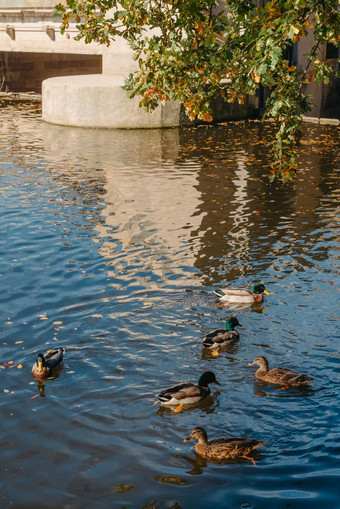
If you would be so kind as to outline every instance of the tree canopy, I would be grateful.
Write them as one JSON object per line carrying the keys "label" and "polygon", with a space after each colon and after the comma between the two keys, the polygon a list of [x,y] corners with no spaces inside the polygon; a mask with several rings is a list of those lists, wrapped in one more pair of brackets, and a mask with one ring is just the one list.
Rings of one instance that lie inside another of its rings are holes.
{"label": "tree canopy", "polygon": [[[123,37],[129,42],[139,66],[139,70],[128,78],[126,86],[132,96],[141,95],[140,105],[152,110],[161,102],[175,100],[183,104],[190,119],[212,120],[210,103],[215,97],[222,96],[226,101],[243,103],[248,94],[255,94],[261,85],[269,90],[265,108],[264,118],[272,117],[278,126],[271,145],[274,157],[272,178],[277,176],[285,180],[292,178],[298,166],[296,148],[301,136],[300,118],[310,109],[310,99],[304,92],[304,85],[312,81],[327,83],[333,70],[329,62],[320,59],[319,50],[325,43],[340,44],[340,14],[336,0],[275,0],[263,1],[241,0],[111,0],[67,0],[56,6],[56,12],[62,15],[62,31],[66,31],[72,19],[76,21],[79,32],[77,39],[84,38],[85,42],[95,41],[108,46],[116,37]],[[306,65],[303,70],[290,63],[287,54],[292,45],[307,35],[312,28],[314,40],[306,56]]]}

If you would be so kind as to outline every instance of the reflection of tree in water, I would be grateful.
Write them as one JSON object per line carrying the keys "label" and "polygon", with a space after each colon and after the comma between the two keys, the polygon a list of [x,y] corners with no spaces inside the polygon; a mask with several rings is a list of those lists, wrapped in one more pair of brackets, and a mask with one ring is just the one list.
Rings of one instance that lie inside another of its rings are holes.
{"label": "reflection of tree in water", "polygon": [[[300,157],[302,162],[308,157],[311,164],[308,172],[302,172],[293,183],[285,185],[279,182],[270,184],[267,177],[269,164],[267,149],[264,144],[270,128],[258,123],[247,124],[243,122],[211,129],[182,130],[180,161],[190,159],[201,162],[201,169],[198,173],[198,189],[201,199],[196,213],[202,217],[199,227],[191,232],[191,249],[195,254],[195,265],[207,278],[207,282],[232,282],[240,277],[253,274],[256,279],[261,278],[261,274],[273,262],[273,257],[290,257],[289,263],[299,270],[303,270],[303,266],[314,264],[304,256],[306,245],[301,242],[300,237],[308,236],[311,245],[318,241],[319,234],[312,232],[318,229],[319,216],[315,212],[320,208],[323,195],[322,182],[332,169],[332,158],[335,148],[335,144],[325,149],[325,154],[320,157],[320,151],[313,155],[302,145]],[[316,260],[327,258],[326,248],[321,247],[318,251]],[[308,126],[311,135],[316,139],[319,129]],[[330,193],[329,186],[324,193]],[[299,236],[293,234],[297,229]]]}

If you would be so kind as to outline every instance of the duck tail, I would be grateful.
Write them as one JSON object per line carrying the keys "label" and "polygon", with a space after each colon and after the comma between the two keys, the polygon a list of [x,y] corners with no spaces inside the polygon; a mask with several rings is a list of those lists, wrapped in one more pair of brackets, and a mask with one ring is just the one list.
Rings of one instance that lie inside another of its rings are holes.
{"label": "duck tail", "polygon": [[204,347],[208,348],[212,346],[213,345],[213,341],[209,338],[204,337],[202,343]]}
{"label": "duck tail", "polygon": [[265,441],[257,441],[257,442],[254,447],[256,449],[263,446],[264,444],[265,446]]}
{"label": "duck tail", "polygon": [[213,292],[217,297],[222,298],[223,296],[224,295],[216,291],[213,291]]}

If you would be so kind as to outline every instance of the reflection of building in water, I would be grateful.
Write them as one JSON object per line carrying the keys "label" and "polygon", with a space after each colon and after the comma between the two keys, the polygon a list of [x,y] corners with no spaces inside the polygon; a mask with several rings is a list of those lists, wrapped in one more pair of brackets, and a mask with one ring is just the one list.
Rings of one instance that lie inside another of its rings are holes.
{"label": "reflection of building in water", "polygon": [[234,198],[230,202],[232,208],[230,216],[233,220],[233,225],[229,233],[230,237],[230,245],[233,249],[236,257],[240,260],[248,255],[250,247],[250,228],[247,211],[250,199],[247,192],[248,184],[249,172],[245,164],[246,154],[244,151],[238,151],[235,158],[236,167],[233,182],[235,186]]}
{"label": "reflection of building in water", "polygon": [[321,165],[318,154],[311,161],[310,171],[300,174],[294,183],[286,185],[276,183],[269,185],[267,176],[263,174],[263,165],[268,164],[268,155],[263,143],[268,135],[256,126],[232,125],[209,129],[118,131],[102,131],[60,127],[46,124],[43,128],[48,160],[60,162],[66,173],[70,167],[83,172],[85,167],[93,185],[100,179],[101,190],[96,196],[99,201],[103,195],[101,218],[95,222],[99,252],[105,257],[111,277],[117,271],[127,271],[130,277],[149,279],[151,287],[171,278],[173,284],[188,284],[188,276],[184,271],[190,271],[190,284],[195,284],[194,275],[205,278],[207,284],[233,282],[243,278],[259,280],[271,264],[280,262],[299,267],[299,255],[303,255],[305,247],[299,240],[295,241],[294,230],[302,231],[310,238],[316,230],[319,216],[316,211],[322,207],[322,200],[332,189],[322,189],[323,175],[329,163]]}
{"label": "reflection of building in water", "polygon": [[[257,124],[247,125],[242,123],[207,129],[196,130],[194,135],[184,130],[181,141],[181,156],[201,160],[201,168],[198,174],[198,189],[202,198],[198,209],[202,219],[199,228],[192,232],[191,245],[196,255],[195,265],[208,283],[224,283],[237,281],[245,277],[249,280],[259,279],[272,263],[290,264],[300,270],[299,254],[303,255],[306,245],[300,242],[294,231],[302,231],[310,238],[317,229],[318,217],[318,209],[322,208],[323,195],[322,182],[329,181],[326,174],[331,166],[332,154],[326,164],[321,164],[319,149],[313,156],[307,146],[307,155],[301,150],[301,161],[309,159],[309,171],[302,171],[290,185],[277,182],[270,185],[268,179],[268,164],[270,157],[264,144],[269,138],[269,129]],[[320,131],[318,127],[308,127],[310,139],[315,139]],[[191,151],[185,148],[191,146]]]}
{"label": "reflection of building in water", "polygon": [[138,273],[143,265],[148,265],[155,276],[163,278],[164,272],[171,273],[175,276],[185,260],[185,265],[194,265],[195,255],[188,247],[191,231],[199,226],[201,219],[200,215],[196,213],[200,198],[197,188],[197,162],[189,160],[177,167],[175,160],[179,150],[179,131],[174,129],[160,130],[88,130],[61,127],[45,124],[44,129],[45,142],[51,152],[73,162],[75,153],[79,154],[83,164],[99,168],[105,179],[104,205],[102,211],[103,222],[97,224],[95,229],[99,234],[95,241],[99,244],[99,251],[115,269],[124,270],[129,265],[129,274]]}

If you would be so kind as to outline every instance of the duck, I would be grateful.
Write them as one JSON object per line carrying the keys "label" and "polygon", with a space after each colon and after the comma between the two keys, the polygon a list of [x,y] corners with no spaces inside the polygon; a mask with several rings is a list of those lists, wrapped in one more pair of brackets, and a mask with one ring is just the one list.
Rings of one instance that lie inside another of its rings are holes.
{"label": "duck", "polygon": [[239,332],[234,328],[237,326],[241,326],[237,318],[233,316],[226,321],[225,329],[220,328],[206,334],[202,338],[202,343],[204,347],[209,349],[213,351],[216,356],[220,348],[224,346],[228,345],[239,339]]}
{"label": "duck", "polygon": [[176,406],[174,410],[177,413],[182,410],[183,405],[189,405],[198,403],[210,394],[209,383],[215,383],[220,385],[216,378],[214,373],[210,371],[206,371],[201,375],[197,384],[189,382],[183,382],[170,387],[162,391],[157,397],[161,405]]}
{"label": "duck", "polygon": [[46,354],[38,353],[36,360],[32,368],[32,373],[35,378],[42,379],[53,378],[59,376],[62,370],[63,366],[63,358],[65,351],[65,349],[61,347],[48,351]]}
{"label": "duck", "polygon": [[260,366],[255,373],[255,378],[261,381],[278,385],[282,385],[283,388],[294,387],[299,387],[304,386],[309,383],[313,381],[313,378],[304,374],[299,373],[286,368],[280,367],[268,369],[268,363],[267,359],[263,356],[257,356],[254,361],[248,364],[249,366],[256,365]]}
{"label": "duck", "polygon": [[251,460],[255,466],[255,462],[253,458],[248,456],[252,451],[264,445],[264,441],[254,439],[237,437],[217,439],[210,441],[208,439],[206,431],[201,427],[195,427],[188,438],[184,439],[184,443],[196,438],[198,442],[195,446],[195,450],[197,453],[205,458],[218,460],[229,459],[234,459],[239,457]]}
{"label": "duck", "polygon": [[246,304],[259,303],[263,302],[263,294],[270,295],[266,289],[263,283],[257,283],[252,286],[251,290],[242,288],[234,288],[230,287],[222,289],[223,295],[222,295],[217,292],[213,292],[218,296],[222,302],[231,303],[240,303]]}

